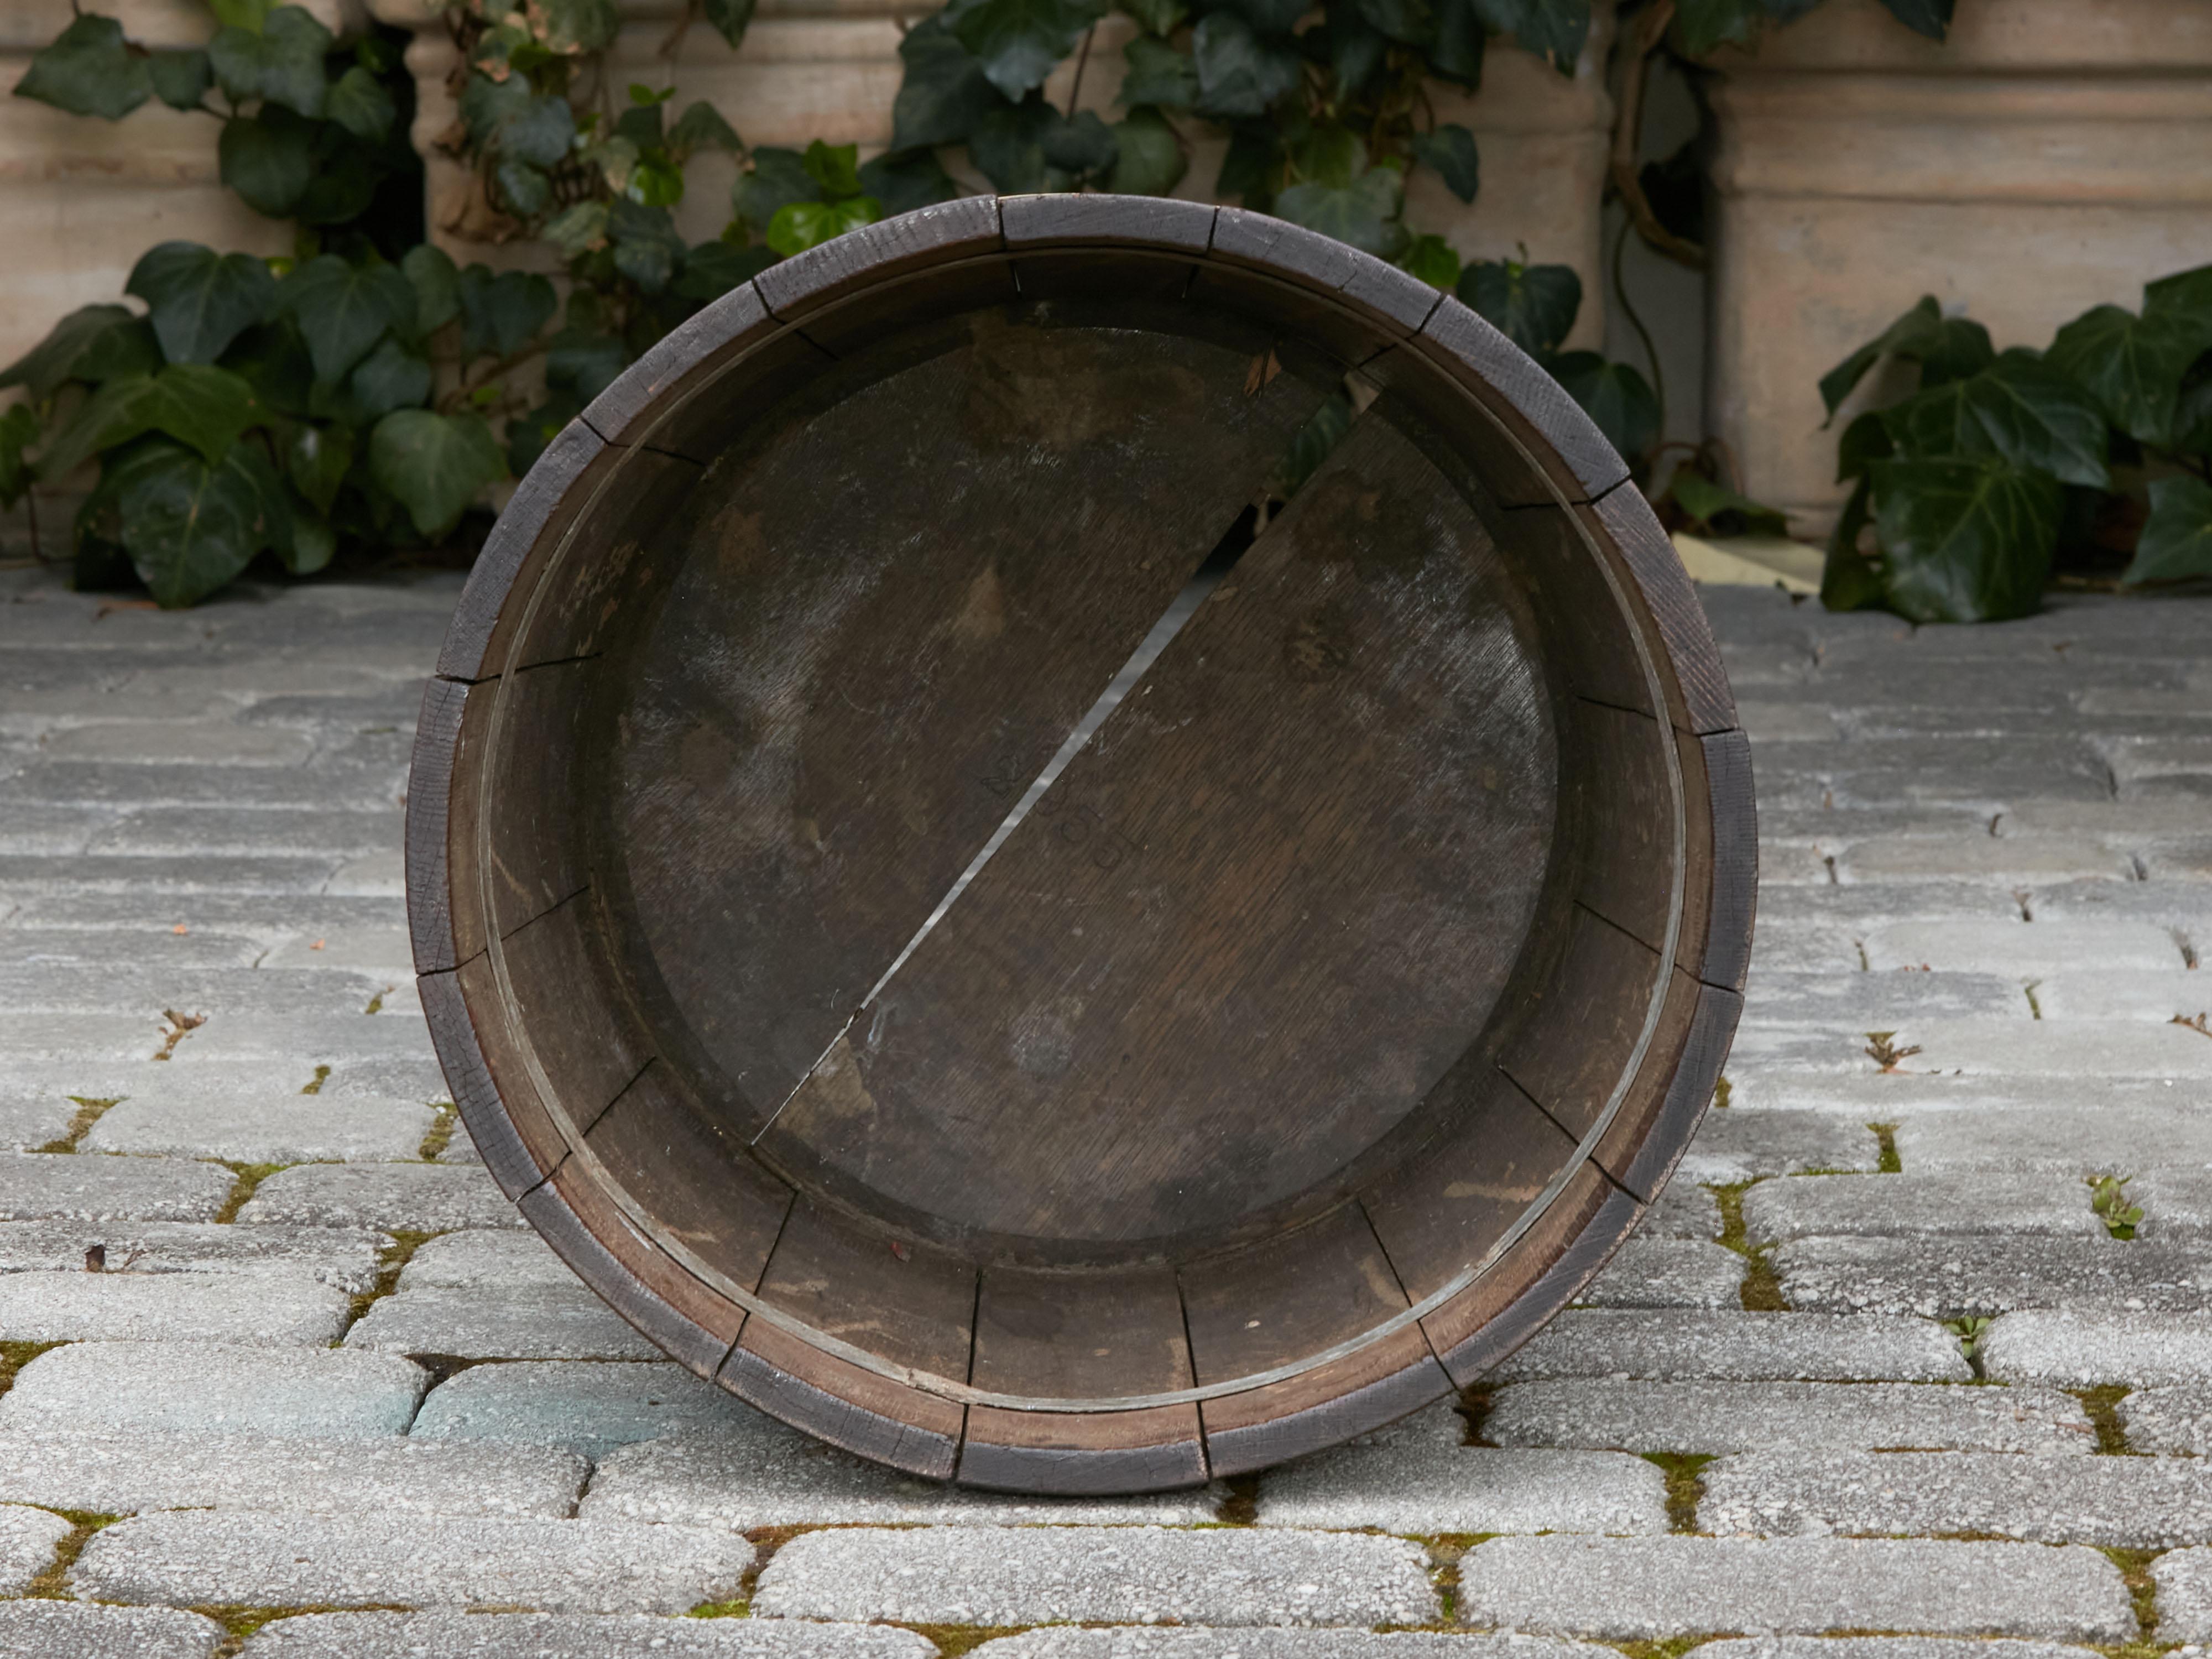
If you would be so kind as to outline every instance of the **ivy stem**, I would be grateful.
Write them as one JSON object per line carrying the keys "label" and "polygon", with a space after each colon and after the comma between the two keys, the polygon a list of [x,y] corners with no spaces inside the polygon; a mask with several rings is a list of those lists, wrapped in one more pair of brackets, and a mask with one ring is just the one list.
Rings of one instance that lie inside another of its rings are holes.
{"label": "ivy stem", "polygon": [[1072,83],[1066,118],[1071,121],[1075,115],[1081,87],[1097,26],[1094,23],[1085,33],[1078,57],[1074,76]]}
{"label": "ivy stem", "polygon": [[1625,285],[1623,263],[1626,241],[1633,222],[1625,219],[1615,240],[1611,272],[1613,289],[1624,313],[1640,339],[1650,367],[1654,393],[1661,414],[1661,429],[1663,434],[1667,404],[1662,368],[1653,340],[1631,300]]}
{"label": "ivy stem", "polygon": [[495,362],[485,374],[471,385],[465,370],[461,383],[440,400],[439,408],[442,413],[453,413],[465,406],[477,391],[500,379],[524,363],[544,353],[548,348],[544,341],[537,341]]}

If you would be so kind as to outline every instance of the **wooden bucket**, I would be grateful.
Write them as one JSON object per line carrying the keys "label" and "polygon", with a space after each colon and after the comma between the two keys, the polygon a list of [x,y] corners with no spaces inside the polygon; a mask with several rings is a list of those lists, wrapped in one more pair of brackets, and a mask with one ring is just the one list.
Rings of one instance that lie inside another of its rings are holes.
{"label": "wooden bucket", "polygon": [[1752,921],[1755,851],[1748,753],[1698,599],[1620,459],[1558,386],[1468,309],[1372,258],[1261,215],[1156,199],[1061,196],[961,201],[865,228],[772,268],[659,344],[568,427],[522,484],[471,576],[425,702],[409,799],[409,896],[422,1001],[459,1106],[492,1175],[585,1281],[672,1357],[792,1425],[911,1474],[1036,1493],[1160,1490],[1258,1468],[1368,1431],[1474,1382],[1581,1290],[1654,1200],[1706,1109],[1737,1018]]}

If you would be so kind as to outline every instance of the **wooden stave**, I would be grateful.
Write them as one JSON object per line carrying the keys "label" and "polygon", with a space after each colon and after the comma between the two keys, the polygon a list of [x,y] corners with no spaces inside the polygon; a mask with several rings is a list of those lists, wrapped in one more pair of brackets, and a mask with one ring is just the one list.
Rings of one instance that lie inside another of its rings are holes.
{"label": "wooden stave", "polygon": [[[924,1473],[1024,1492],[1136,1490],[1170,1486],[1292,1455],[1381,1425],[1466,1379],[1472,1347],[1494,1363],[1574,1294],[1632,1227],[1695,1130],[1732,1036],[1748,938],[1756,856],[1747,757],[1700,607],[1652,517],[1587,420],[1544,380],[1486,325],[1401,273],[1307,232],[1237,210],[1116,198],[1033,198],[987,204],[1006,251],[1167,246],[1185,257],[1215,258],[1225,267],[1306,287],[1356,309],[1371,327],[1502,404],[1549,485],[1550,501],[1510,504],[1571,515],[1634,601],[1685,753],[1712,756],[1686,817],[1717,861],[1705,927],[1679,942],[1674,971],[1694,988],[1695,1008],[1670,1060],[1661,1114],[1632,1139],[1638,1158],[1611,1171],[1592,1158],[1564,1173],[1561,1183],[1607,1194],[1577,1213],[1571,1237],[1538,1239],[1535,1227],[1450,1306],[1508,1284],[1520,1287],[1468,1335],[1437,1346],[1443,1309],[1419,1321],[1428,1355],[1328,1401],[1283,1413],[1279,1434],[1200,1431],[1194,1461],[1186,1436],[1013,1457],[981,1455],[1007,1435],[966,1444],[968,1418],[993,1406],[963,1407],[962,1433],[950,1437],[854,1403],[835,1361],[793,1364],[787,1332],[781,1367],[747,1346],[745,1310],[698,1283],[732,1339],[718,1364],[696,1342],[678,1338],[684,1363],[777,1414],[851,1449]],[[986,207],[971,199],[826,246],[838,256],[781,265],[775,311],[757,289],[712,307],[638,365],[566,431],[519,495],[477,567],[427,698],[410,797],[409,875],[426,1007],[468,1125],[507,1193],[546,1213],[542,1231],[624,1316],[667,1322],[641,1300],[640,1287],[684,1268],[624,1226],[599,1236],[547,1194],[568,1162],[544,1132],[542,1105],[514,1079],[495,1085],[477,1030],[494,1012],[488,987],[472,1006],[460,968],[475,960],[454,939],[446,860],[448,792],[461,739],[450,705],[519,665],[500,656],[508,596],[560,539],[594,477],[622,463],[649,410],[686,378],[688,362],[738,342],[752,347],[856,290],[886,267],[918,270],[987,245]],[[920,1437],[939,1445],[921,1457],[898,1449]]]}

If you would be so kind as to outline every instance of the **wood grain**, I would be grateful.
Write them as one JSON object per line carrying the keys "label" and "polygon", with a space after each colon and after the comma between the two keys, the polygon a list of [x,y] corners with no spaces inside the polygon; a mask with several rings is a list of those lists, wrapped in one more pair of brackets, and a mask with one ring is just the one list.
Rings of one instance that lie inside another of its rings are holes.
{"label": "wood grain", "polygon": [[1417,1327],[1408,1327],[1344,1358],[1314,1367],[1294,1378],[1205,1401],[1203,1407],[1207,1457],[1218,1479],[1266,1468],[1370,1431],[1437,1401],[1450,1391],[1451,1383]]}

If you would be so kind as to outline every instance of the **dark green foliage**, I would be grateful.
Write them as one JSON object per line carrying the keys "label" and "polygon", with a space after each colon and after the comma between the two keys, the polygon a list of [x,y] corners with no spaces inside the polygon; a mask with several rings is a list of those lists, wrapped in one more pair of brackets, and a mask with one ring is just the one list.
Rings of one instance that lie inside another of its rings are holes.
{"label": "dark green foliage", "polygon": [[2123,580],[2133,584],[2212,575],[2212,423],[2201,423],[2193,400],[2212,375],[2212,266],[2148,284],[2141,313],[2102,305],[2060,328],[2049,352],[1990,351],[1987,333],[1961,319],[1946,319],[1927,297],[1821,381],[1832,412],[1885,354],[1919,363],[1920,390],[1851,421],[1838,440],[1838,477],[1857,481],[1830,547],[1821,595],[1832,609],[1880,605],[1920,622],[1990,620],[2024,615],[2038,607],[2069,513],[2069,489],[2091,519],[2118,485],[2109,463],[2117,450],[2148,463],[2148,512]]}
{"label": "dark green foliage", "polygon": [[1165,195],[1171,192],[1187,172],[1188,161],[1173,128],[1156,107],[1139,105],[1111,130],[1116,154],[1108,188],[1119,194]]}
{"label": "dark green foliage", "polygon": [[245,329],[270,313],[276,300],[276,284],[264,262],[244,254],[219,255],[200,245],[179,241],[161,244],[141,258],[126,283],[125,293],[147,301],[150,323],[167,361],[174,363],[212,362]]}
{"label": "dark green foliage", "polygon": [[1151,105],[1176,109],[1187,109],[1199,101],[1200,88],[1197,68],[1190,54],[1158,39],[1139,34],[1125,46],[1127,70],[1118,97],[1127,106]]}
{"label": "dark green foliage", "polygon": [[893,108],[893,150],[900,152],[964,142],[985,118],[1006,102],[981,67],[948,29],[940,13],[926,18],[908,30],[898,48],[906,70]]}
{"label": "dark green foliage", "polygon": [[1476,261],[1468,263],[1459,283],[1458,298],[1525,351],[1540,359],[1558,348],[1571,327],[1583,298],[1580,279],[1570,266],[1534,265],[1512,261]]}
{"label": "dark green foliage", "polygon": [[1106,14],[1106,0],[951,0],[940,15],[952,37],[980,67],[988,81],[1006,98],[1018,100],[1039,86],[1060,60],[1073,51],[1084,31]]}
{"label": "dark green foliage", "polygon": [[426,539],[435,541],[449,532],[478,491],[506,475],[500,449],[483,420],[473,414],[447,415],[420,409],[395,411],[381,418],[372,432],[368,451],[369,471],[377,484],[404,506],[416,528]]}
{"label": "dark green foliage", "polygon": [[145,59],[135,57],[127,50],[121,25],[113,19],[84,13],[75,17],[54,43],[38,52],[12,91],[15,96],[35,100],[71,113],[118,120],[145,102],[153,91]]}
{"label": "dark green foliage", "polygon": [[1448,124],[1438,127],[1432,133],[1416,136],[1411,143],[1414,156],[1423,164],[1434,169],[1459,199],[1468,204],[1475,200],[1480,181],[1479,157],[1473,133],[1463,125]]}

